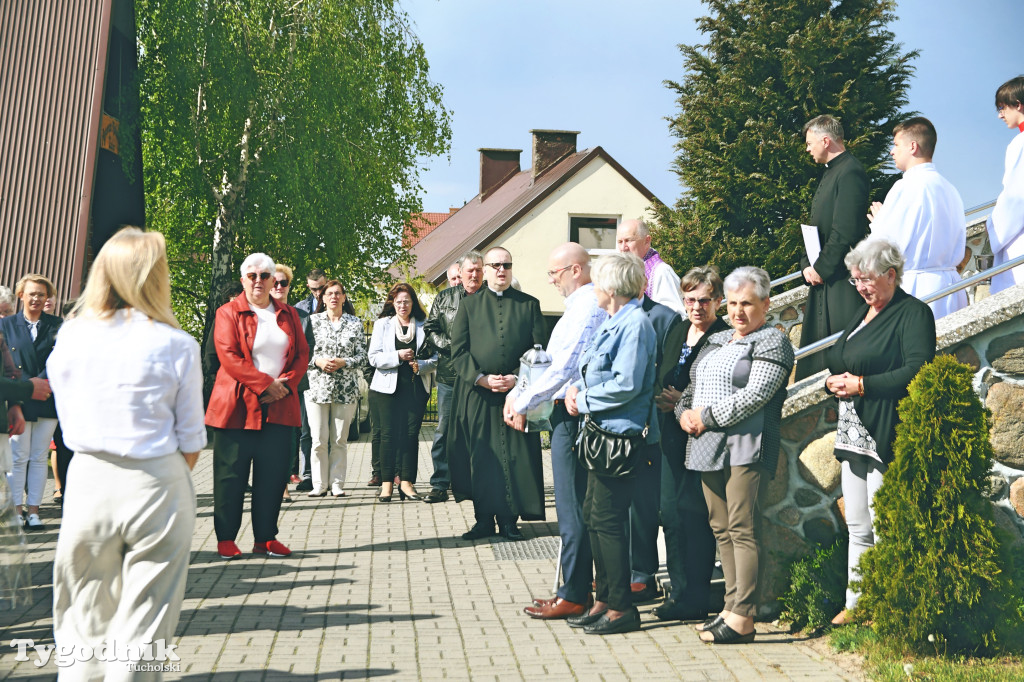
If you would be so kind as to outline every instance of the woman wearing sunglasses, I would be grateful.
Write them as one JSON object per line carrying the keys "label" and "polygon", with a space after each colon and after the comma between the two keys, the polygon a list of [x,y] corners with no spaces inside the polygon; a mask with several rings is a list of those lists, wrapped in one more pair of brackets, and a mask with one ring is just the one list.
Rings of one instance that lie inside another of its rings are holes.
{"label": "woman wearing sunglasses", "polygon": [[255,253],[246,258],[241,267],[243,295],[217,309],[214,333],[214,342],[221,365],[215,382],[206,416],[206,424],[214,429],[214,520],[220,557],[230,560],[242,554],[235,542],[241,523],[244,491],[251,469],[253,477],[251,508],[255,555],[288,556],[291,551],[276,539],[278,515],[287,480],[292,429],[300,425],[298,387],[306,371],[309,349],[298,315],[292,307],[272,300],[270,294],[274,282],[275,264],[267,254]]}

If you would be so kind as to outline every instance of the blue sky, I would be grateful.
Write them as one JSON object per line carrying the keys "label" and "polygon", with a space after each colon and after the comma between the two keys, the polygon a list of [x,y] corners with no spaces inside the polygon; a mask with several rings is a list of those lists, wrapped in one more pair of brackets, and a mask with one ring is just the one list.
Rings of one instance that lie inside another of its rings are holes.
{"label": "blue sky", "polygon": [[[663,80],[682,80],[685,71],[677,45],[704,43],[694,19],[707,13],[707,6],[693,0],[401,0],[430,59],[432,78],[445,88],[445,104],[453,113],[452,157],[429,160],[422,175],[424,211],[442,211],[463,205],[479,192],[479,147],[522,148],[522,166],[530,166],[530,128],[580,130],[579,148],[602,146],[663,202],[674,203],[683,189],[670,167],[675,151],[665,118],[677,113],[672,92],[663,86]],[[906,50],[920,50],[907,107],[931,118],[939,133],[935,161],[940,171],[959,189],[967,208],[995,199],[1000,189],[1004,152],[1013,135],[996,117],[993,93],[1001,83],[1024,72],[1024,50],[1013,51],[1024,25],[1024,0],[904,0],[897,5],[894,32]]]}

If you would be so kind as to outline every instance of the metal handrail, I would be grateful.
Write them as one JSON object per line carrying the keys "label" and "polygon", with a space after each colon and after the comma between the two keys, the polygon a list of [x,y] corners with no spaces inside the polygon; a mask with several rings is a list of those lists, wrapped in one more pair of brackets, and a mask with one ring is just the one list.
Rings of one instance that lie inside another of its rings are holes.
{"label": "metal handrail", "polygon": [[[770,289],[797,279],[802,276],[802,271],[797,271],[771,281],[770,284]],[[965,211],[965,218],[970,215],[984,211],[995,206],[997,200],[993,200],[984,204],[975,206]]]}
{"label": "metal handrail", "polygon": [[[930,303],[956,292],[974,285],[994,275],[999,274],[1020,265],[1024,265],[1024,256],[1020,256],[1002,264],[988,269],[963,279],[959,282],[939,290],[921,299],[925,303]],[[838,332],[827,337],[795,350],[795,359],[799,360],[831,346],[837,342],[844,332]]]}

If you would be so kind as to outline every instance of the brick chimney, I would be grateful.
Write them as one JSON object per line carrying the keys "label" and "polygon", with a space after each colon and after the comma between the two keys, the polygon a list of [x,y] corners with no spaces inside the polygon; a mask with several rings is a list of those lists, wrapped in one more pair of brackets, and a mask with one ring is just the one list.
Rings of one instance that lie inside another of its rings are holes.
{"label": "brick chimney", "polygon": [[481,201],[486,200],[489,196],[514,175],[520,171],[520,161],[521,149],[506,149],[480,148],[480,189]]}
{"label": "brick chimney", "polygon": [[576,146],[577,136],[581,131],[549,130],[534,129],[530,131],[532,135],[532,178],[535,179],[564,158],[576,152]]}

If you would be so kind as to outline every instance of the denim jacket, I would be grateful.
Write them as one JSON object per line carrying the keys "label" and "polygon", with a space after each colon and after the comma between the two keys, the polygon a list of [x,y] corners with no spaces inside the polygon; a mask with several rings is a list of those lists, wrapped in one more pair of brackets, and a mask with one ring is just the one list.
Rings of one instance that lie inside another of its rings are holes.
{"label": "denim jacket", "polygon": [[581,378],[573,384],[580,390],[576,398],[580,414],[589,414],[598,426],[616,433],[633,435],[642,432],[645,426],[649,426],[647,443],[659,442],[660,434],[654,403],[655,365],[657,340],[655,330],[635,298],[608,319],[598,328],[580,359]]}

